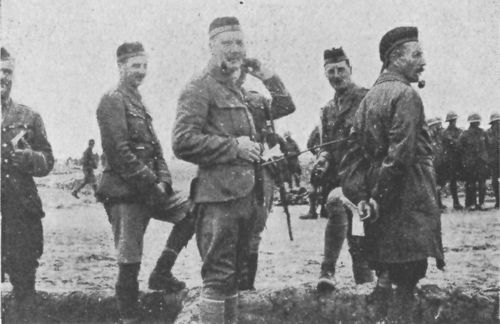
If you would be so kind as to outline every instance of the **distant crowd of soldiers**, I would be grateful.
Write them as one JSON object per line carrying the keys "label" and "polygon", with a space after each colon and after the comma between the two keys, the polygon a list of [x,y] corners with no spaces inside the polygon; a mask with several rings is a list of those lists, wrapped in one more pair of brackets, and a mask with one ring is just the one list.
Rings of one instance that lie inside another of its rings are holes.
{"label": "distant crowd of soldiers", "polygon": [[[84,154],[84,182],[71,193],[76,197],[83,186],[91,183],[108,216],[114,239],[118,272],[115,291],[118,310],[123,323],[141,322],[138,275],[141,267],[144,235],[151,218],[175,224],[148,280],[148,288],[178,294],[187,286],[171,273],[178,255],[195,234],[202,262],[201,273],[203,284],[199,306],[201,323],[238,323],[239,290],[253,290],[258,266],[259,246],[271,205],[274,188],[300,186],[299,148],[288,132],[283,140],[275,133],[274,120],[292,114],[296,108],[291,96],[279,76],[256,59],[246,57],[244,37],[238,19],[234,17],[215,18],[207,30],[211,55],[206,68],[190,80],[179,95],[171,147],[177,157],[198,166],[197,176],[191,182],[189,198],[176,190],[150,115],[139,91],[148,70],[146,51],[140,42],[123,43],[115,50],[119,78],[118,85],[103,95],[96,111],[105,161],[102,177],[97,187],[93,171],[96,165],[92,158],[93,140]],[[493,175],[498,208],[498,115],[491,115],[492,128],[487,133],[479,128],[480,117],[470,115],[471,128],[462,132],[455,127],[456,115],[446,117],[451,126],[441,136],[437,121],[426,122],[422,100],[411,84],[419,82],[425,62],[416,27],[398,27],[387,32],[380,41],[381,74],[371,89],[362,88],[352,81],[352,65],[342,47],[325,50],[323,66],[326,78],[336,94],[321,110],[321,124],[314,136],[322,143],[314,149],[317,156],[310,180],[315,188],[312,197],[322,196],[322,212],[328,220],[325,230],[324,251],[317,288],[322,293],[337,288],[335,275],[339,254],[346,238],[352,259],[354,280],[359,284],[378,280],[368,302],[375,304],[380,320],[399,323],[412,323],[416,284],[427,274],[427,258],[435,258],[438,270],[445,267],[441,233],[439,189],[450,180],[455,207],[460,209],[455,184],[465,174],[467,207],[483,208],[485,181],[489,169]],[[40,114],[10,99],[14,61],[6,49],[2,48],[2,205],[2,282],[6,272],[12,284],[15,306],[21,315],[29,314],[35,297],[35,275],[43,249],[42,206],[33,177],[46,176],[53,168],[54,160]],[[260,80],[271,96],[271,101],[258,92],[248,90],[243,86],[248,75]],[[270,153],[277,147],[286,153],[289,176],[282,177],[280,159]],[[315,202],[311,199],[310,213],[303,218],[317,218]]]}

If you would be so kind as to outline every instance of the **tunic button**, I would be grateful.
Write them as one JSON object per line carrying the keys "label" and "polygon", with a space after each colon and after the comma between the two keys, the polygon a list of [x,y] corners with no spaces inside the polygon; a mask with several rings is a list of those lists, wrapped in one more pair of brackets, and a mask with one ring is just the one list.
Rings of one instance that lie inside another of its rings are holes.
{"label": "tunic button", "polygon": [[2,147],[6,147],[9,145],[7,143],[3,143],[2,146]]}
{"label": "tunic button", "polygon": [[6,159],[2,160],[6,163],[8,162],[8,159]]}
{"label": "tunic button", "polygon": [[6,174],[6,178],[9,178],[10,176],[10,174]]}

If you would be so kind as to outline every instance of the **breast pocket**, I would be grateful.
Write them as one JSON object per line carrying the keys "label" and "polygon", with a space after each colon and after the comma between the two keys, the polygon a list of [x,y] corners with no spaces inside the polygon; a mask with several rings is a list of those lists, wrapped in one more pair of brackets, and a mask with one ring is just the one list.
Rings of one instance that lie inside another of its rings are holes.
{"label": "breast pocket", "polygon": [[214,109],[212,110],[215,123],[217,128],[219,128],[221,132],[234,137],[243,136],[251,136],[251,121],[249,117],[249,111],[247,114],[247,109],[245,105],[237,100],[222,100],[220,99],[216,101]]}
{"label": "breast pocket", "polygon": [[143,142],[150,141],[151,137],[149,129],[149,123],[147,115],[145,113],[135,110],[130,109],[126,111],[127,117],[127,123],[129,134],[132,140],[138,142]]}

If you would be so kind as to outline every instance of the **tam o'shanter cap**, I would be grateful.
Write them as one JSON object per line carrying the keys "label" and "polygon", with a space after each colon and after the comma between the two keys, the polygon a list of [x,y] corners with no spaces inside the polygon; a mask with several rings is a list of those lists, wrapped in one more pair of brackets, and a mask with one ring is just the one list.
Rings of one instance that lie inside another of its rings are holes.
{"label": "tam o'shanter cap", "polygon": [[125,42],[127,43],[124,43],[118,47],[116,52],[117,60],[120,61],[136,56],[145,55],[144,49],[143,45],[139,42],[129,42],[131,43]]}
{"label": "tam o'shanter cap", "polygon": [[408,27],[398,27],[391,30],[385,34],[382,38],[380,42],[379,47],[380,60],[385,64],[387,61],[391,52],[398,46],[407,42],[418,41],[418,31],[417,27]]}
{"label": "tam o'shanter cap", "polygon": [[7,50],[3,47],[2,46],[0,52],[1,64],[1,68],[4,69],[9,69],[12,71],[14,70],[15,62],[14,58],[13,58]]}
{"label": "tam o'shanter cap", "polygon": [[229,31],[240,31],[241,29],[238,19],[235,17],[219,17],[215,19],[214,19],[210,25],[209,28],[209,37],[212,38],[221,33]]}
{"label": "tam o'shanter cap", "polygon": [[333,47],[332,49],[328,49],[324,51],[324,65],[332,63],[337,63],[348,59],[342,47],[337,48]]}

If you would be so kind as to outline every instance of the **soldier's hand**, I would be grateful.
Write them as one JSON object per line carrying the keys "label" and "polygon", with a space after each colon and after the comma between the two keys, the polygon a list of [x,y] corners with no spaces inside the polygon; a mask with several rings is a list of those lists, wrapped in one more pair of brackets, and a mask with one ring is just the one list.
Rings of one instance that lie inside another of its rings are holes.
{"label": "soldier's hand", "polygon": [[249,137],[245,136],[237,137],[237,147],[238,151],[237,156],[241,159],[251,162],[255,162],[260,160],[261,148],[260,144],[252,141]]}
{"label": "soldier's hand", "polygon": [[370,197],[369,204],[370,205],[372,210],[372,214],[371,221],[374,222],[378,220],[380,216],[379,209],[379,205],[377,201],[375,199],[371,198]]}
{"label": "soldier's hand", "polygon": [[263,81],[268,79],[272,77],[274,74],[272,71],[262,65],[260,61],[256,59],[246,58],[244,64],[247,72],[251,75]]}
{"label": "soldier's hand", "polygon": [[315,177],[322,178],[325,174],[329,166],[329,161],[324,158],[319,157],[314,166],[312,171]]}
{"label": "soldier's hand", "polygon": [[358,213],[360,216],[360,220],[363,221],[370,219],[372,215],[372,209],[369,203],[365,200],[361,200],[357,205]]}
{"label": "soldier's hand", "polygon": [[32,149],[27,148],[25,149],[16,149],[12,152],[11,157],[11,162],[13,166],[21,170],[24,170],[28,168],[32,164],[33,160],[33,153],[34,153]]}

